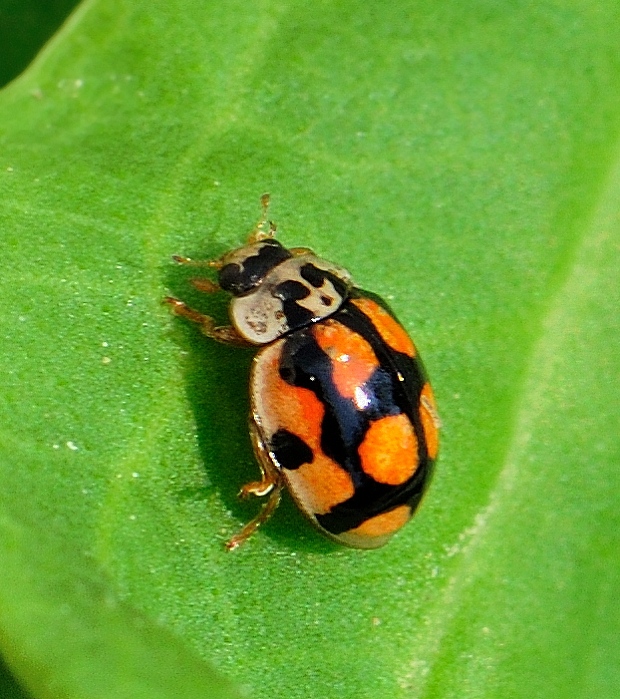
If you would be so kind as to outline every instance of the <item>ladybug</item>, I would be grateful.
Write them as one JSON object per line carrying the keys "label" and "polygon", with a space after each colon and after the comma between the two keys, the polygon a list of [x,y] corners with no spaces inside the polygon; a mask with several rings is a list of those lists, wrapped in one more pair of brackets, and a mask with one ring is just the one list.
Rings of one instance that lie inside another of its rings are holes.
{"label": "ladybug", "polygon": [[244,246],[229,252],[216,261],[202,262],[175,256],[176,263],[216,268],[219,282],[202,279],[192,280],[195,287],[207,293],[223,290],[232,294],[229,326],[216,326],[213,319],[187,306],[183,301],[168,296],[165,300],[174,313],[198,324],[205,336],[232,346],[259,348],[253,362],[250,379],[251,411],[249,425],[252,444],[262,473],[261,480],[244,485],[239,496],[269,496],[261,512],[227,543],[228,550],[238,547],[275,511],[285,484],[299,508],[325,536],[347,546],[365,549],[380,547],[413,516],[430,481],[438,451],[439,420],[430,384],[413,342],[382,298],[354,286],[347,270],[320,257],[307,248],[286,248],[275,239],[275,225],[267,220],[268,195],[262,195],[263,216]]}

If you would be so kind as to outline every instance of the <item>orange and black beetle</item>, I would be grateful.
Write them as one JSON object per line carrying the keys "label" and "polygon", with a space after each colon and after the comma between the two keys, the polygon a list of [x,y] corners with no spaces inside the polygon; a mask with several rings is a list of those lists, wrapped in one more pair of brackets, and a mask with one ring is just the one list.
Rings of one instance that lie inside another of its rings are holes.
{"label": "orange and black beetle", "polygon": [[303,248],[286,249],[274,238],[276,226],[266,221],[267,194],[262,199],[265,214],[245,245],[210,263],[194,262],[188,258],[174,257],[177,262],[199,266],[204,264],[218,269],[218,283],[194,279],[194,286],[207,293],[222,289],[231,293],[230,326],[216,327],[213,320],[174,298],[165,298],[175,313],[201,325],[204,335],[229,345],[261,347],[254,359],[250,380],[251,411],[250,430],[254,450],[262,472],[262,480],[244,485],[240,495],[270,496],[261,513],[226,544],[230,550],[242,544],[271,514],[279,503],[282,487],[286,485],[299,508],[323,534],[343,544],[364,549],[380,547],[413,516],[429,483],[437,455],[439,423],[432,390],[414,344],[386,304],[378,296],[354,287],[348,272]]}

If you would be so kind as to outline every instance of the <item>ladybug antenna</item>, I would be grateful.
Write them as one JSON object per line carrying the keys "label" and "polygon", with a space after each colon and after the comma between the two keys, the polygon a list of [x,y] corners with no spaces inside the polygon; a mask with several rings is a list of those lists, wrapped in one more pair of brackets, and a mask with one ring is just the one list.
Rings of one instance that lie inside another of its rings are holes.
{"label": "ladybug antenna", "polygon": [[262,210],[262,214],[261,218],[250,235],[248,242],[251,243],[256,242],[268,238],[274,238],[276,231],[276,225],[267,219],[267,215],[270,202],[270,193],[264,193],[260,199]]}
{"label": "ladybug antenna", "polygon": [[265,222],[266,220],[268,209],[270,202],[270,193],[264,193],[261,197],[260,202],[261,200],[261,206],[263,210],[263,215],[262,222]]}

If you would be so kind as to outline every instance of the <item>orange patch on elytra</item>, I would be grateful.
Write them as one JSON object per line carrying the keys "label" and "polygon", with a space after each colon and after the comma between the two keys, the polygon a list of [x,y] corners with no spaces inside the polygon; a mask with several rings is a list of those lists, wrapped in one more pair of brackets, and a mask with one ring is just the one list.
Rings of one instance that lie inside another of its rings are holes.
{"label": "orange patch on elytra", "polygon": [[410,337],[404,329],[387,311],[374,301],[368,298],[354,298],[351,302],[358,307],[371,321],[379,334],[389,347],[396,351],[403,353],[413,358],[416,353],[415,347]]}
{"label": "orange patch on elytra", "polygon": [[414,473],[418,465],[418,450],[417,440],[411,422],[405,414],[398,414],[385,417],[372,422],[363,440],[358,449],[363,470],[378,482],[393,485],[399,485],[408,480]]}
{"label": "orange patch on elytra", "polygon": [[324,406],[311,390],[290,385],[280,377],[279,368],[281,343],[274,343],[260,352],[255,359],[252,378],[252,408],[262,433],[269,435],[280,429],[285,429],[301,438],[313,451],[320,448],[321,425],[324,414]]}
{"label": "orange patch on elytra", "polygon": [[252,412],[259,432],[266,440],[278,430],[284,429],[299,437],[309,446],[313,454],[313,462],[303,464],[297,469],[282,469],[292,494],[302,510],[310,515],[326,513],[335,505],[348,499],[354,494],[354,486],[349,474],[333,460],[325,455],[321,448],[321,426],[324,414],[324,406],[314,393],[308,389],[293,386],[282,379],[279,372],[281,351],[284,341],[276,341],[259,352],[253,366],[251,384]]}
{"label": "orange patch on elytra", "polygon": [[362,336],[335,320],[328,320],[314,326],[313,330],[314,336],[319,346],[331,359],[333,381],[340,394],[346,398],[355,399],[357,390],[366,383],[379,364],[376,356],[370,345]]}
{"label": "orange patch on elytra", "polygon": [[348,534],[355,534],[368,537],[376,537],[388,535],[398,530],[410,519],[411,513],[411,508],[407,505],[401,505],[394,509],[371,518],[367,520],[354,529],[349,530]]}
{"label": "orange patch on elytra", "polygon": [[437,413],[435,401],[432,389],[428,382],[423,387],[420,398],[420,416],[425,437],[428,455],[431,459],[436,459],[438,451],[439,437],[439,418]]}
{"label": "orange patch on elytra", "polygon": [[350,475],[334,461],[322,453],[317,453],[312,463],[306,463],[294,470],[285,470],[284,474],[293,495],[298,501],[302,509],[312,514],[325,514],[334,506],[349,499],[354,494],[355,489]]}

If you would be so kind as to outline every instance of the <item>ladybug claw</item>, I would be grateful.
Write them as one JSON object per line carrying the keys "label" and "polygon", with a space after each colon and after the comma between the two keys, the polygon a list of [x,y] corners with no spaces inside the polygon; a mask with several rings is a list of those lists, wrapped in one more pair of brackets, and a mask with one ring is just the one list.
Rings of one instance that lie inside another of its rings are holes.
{"label": "ladybug claw", "polygon": [[258,481],[245,484],[240,490],[237,496],[242,499],[247,499],[252,495],[258,497],[263,497],[270,493],[275,486],[275,482],[268,480],[263,481]]}

